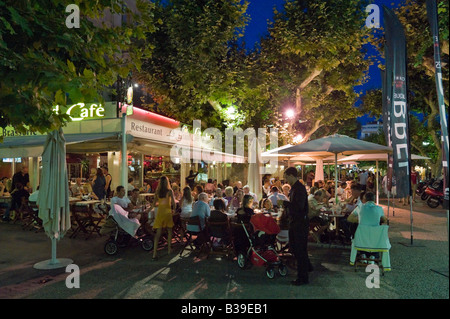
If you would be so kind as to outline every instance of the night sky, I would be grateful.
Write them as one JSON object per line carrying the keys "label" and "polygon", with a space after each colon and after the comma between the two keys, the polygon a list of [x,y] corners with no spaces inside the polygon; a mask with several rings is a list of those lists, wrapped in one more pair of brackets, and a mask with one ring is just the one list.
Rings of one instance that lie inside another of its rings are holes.
{"label": "night sky", "polygon": [[[273,8],[276,7],[278,11],[282,11],[284,0],[248,0],[249,6],[247,12],[250,16],[250,20],[248,26],[246,27],[244,40],[248,49],[252,49],[255,43],[259,41],[261,37],[267,34],[268,20],[272,20],[273,16]],[[381,75],[378,66],[375,64],[369,68],[369,76],[370,78],[366,84],[360,87],[355,87],[355,91],[360,91],[364,92],[369,89],[376,88],[381,88]],[[382,5],[389,7],[397,6],[396,4],[403,2],[399,0],[375,0],[373,3],[380,6],[380,20],[381,26],[383,26]],[[365,116],[357,119],[363,124],[374,119]],[[369,47],[369,54],[377,53],[377,51]]]}

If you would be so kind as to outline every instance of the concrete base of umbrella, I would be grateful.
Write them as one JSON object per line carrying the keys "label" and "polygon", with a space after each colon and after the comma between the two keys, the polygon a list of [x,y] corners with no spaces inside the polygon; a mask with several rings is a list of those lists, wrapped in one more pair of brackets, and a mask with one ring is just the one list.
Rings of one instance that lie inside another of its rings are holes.
{"label": "concrete base of umbrella", "polygon": [[56,238],[52,238],[52,254],[51,259],[40,262],[34,264],[33,268],[42,270],[55,269],[66,267],[74,262],[73,261],[73,260],[66,258],[56,258]]}

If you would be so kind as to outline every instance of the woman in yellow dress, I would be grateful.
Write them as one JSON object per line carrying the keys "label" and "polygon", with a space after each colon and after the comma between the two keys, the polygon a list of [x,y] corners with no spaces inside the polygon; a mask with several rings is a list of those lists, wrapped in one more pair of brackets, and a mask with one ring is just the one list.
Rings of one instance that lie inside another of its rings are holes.
{"label": "woman in yellow dress", "polygon": [[176,202],[175,201],[173,192],[170,186],[169,180],[166,176],[162,176],[155,192],[155,197],[153,205],[157,207],[157,211],[153,227],[153,229],[156,229],[156,234],[154,240],[153,259],[157,259],[157,254],[158,244],[161,234],[163,228],[167,228],[168,236],[168,253],[171,254],[172,228],[174,224],[173,221],[172,211],[174,211],[176,207]]}

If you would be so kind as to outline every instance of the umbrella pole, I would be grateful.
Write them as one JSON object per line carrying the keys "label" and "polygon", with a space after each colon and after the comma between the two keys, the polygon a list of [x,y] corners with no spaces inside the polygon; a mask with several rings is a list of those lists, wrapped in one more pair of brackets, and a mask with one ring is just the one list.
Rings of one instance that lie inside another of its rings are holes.
{"label": "umbrella pole", "polygon": [[338,182],[337,171],[337,153],[335,153],[335,204],[339,203],[338,202],[337,186]]}
{"label": "umbrella pole", "polygon": [[51,241],[52,242],[52,246],[51,259],[49,263],[51,265],[55,265],[59,263],[59,262],[56,258],[56,239],[54,236]]}
{"label": "umbrella pole", "polygon": [[413,201],[412,195],[410,195],[410,214],[411,230],[411,245],[413,245],[413,207],[412,209],[413,204],[412,199]]}
{"label": "umbrella pole", "polygon": [[376,188],[376,197],[377,205],[379,205],[379,190],[378,186],[379,188],[378,179],[378,159],[376,162],[376,172],[375,176]]}
{"label": "umbrella pole", "polygon": [[387,217],[389,220],[390,205],[390,191],[387,192],[388,198],[388,204],[387,213]]}

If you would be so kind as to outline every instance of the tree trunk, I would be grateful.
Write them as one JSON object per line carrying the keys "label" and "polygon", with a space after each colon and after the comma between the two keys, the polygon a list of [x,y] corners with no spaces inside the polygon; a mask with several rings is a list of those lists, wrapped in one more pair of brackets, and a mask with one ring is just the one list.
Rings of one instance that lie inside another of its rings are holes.
{"label": "tree trunk", "polygon": [[322,73],[322,69],[314,69],[308,77],[300,84],[296,90],[296,108],[297,114],[300,114],[301,110],[301,91],[305,88],[318,76]]}

